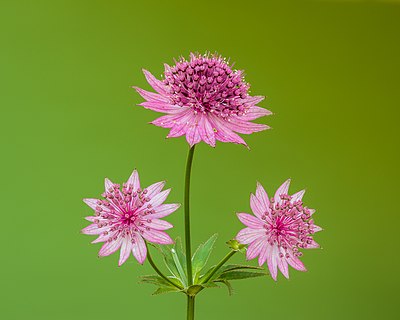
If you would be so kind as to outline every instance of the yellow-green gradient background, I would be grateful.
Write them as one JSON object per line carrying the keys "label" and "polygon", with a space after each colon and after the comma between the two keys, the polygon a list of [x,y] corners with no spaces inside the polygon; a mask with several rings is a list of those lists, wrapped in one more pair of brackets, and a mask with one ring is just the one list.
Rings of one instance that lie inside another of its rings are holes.
{"label": "yellow-green gradient background", "polygon": [[[143,100],[130,86],[135,85],[149,89],[140,68],[151,70],[157,76],[161,74],[164,62],[172,64],[173,58],[194,51],[216,51],[236,62],[236,68],[245,69],[253,94],[269,96],[261,105],[273,111],[276,115],[260,120],[274,129],[245,137],[252,151],[241,146],[221,143],[214,149],[202,143],[197,148],[193,166],[192,220],[193,242],[195,246],[217,231],[219,239],[211,262],[216,263],[227,251],[224,242],[233,237],[242,226],[236,218],[235,211],[249,211],[249,196],[259,180],[271,194],[287,178],[292,178],[292,193],[306,187],[305,204],[318,210],[314,220],[326,230],[316,235],[324,250],[305,251],[303,260],[309,271],[305,273],[290,270],[290,281],[280,276],[277,283],[268,278],[233,283],[237,293],[230,298],[224,288],[208,290],[198,296],[196,308],[197,319],[394,319],[398,316],[399,258],[399,142],[400,2],[391,1],[99,1],[0,1],[1,64],[1,207],[0,318],[5,320],[20,319],[184,319],[185,296],[176,294],[151,297],[153,287],[138,284],[138,276],[153,272],[147,263],[142,267],[132,258],[122,267],[117,267],[118,254],[98,260],[99,245],[89,244],[95,238],[78,233],[88,223],[82,218],[92,212],[81,199],[101,195],[104,176],[122,183],[136,166],[144,186],[165,179],[173,189],[168,202],[182,202],[185,159],[188,147],[184,138],[165,140],[167,130],[147,124],[158,115],[135,105]],[[173,236],[183,235],[183,212],[182,208],[168,219],[176,226],[170,231]],[[235,256],[234,262],[244,262],[243,256]]]}

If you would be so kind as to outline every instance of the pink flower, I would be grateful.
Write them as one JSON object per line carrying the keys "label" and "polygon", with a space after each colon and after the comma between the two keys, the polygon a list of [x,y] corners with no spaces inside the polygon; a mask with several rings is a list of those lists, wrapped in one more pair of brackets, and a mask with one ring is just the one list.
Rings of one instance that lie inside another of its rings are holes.
{"label": "pink flower", "polygon": [[244,81],[243,71],[233,70],[221,56],[215,55],[201,55],[191,53],[189,62],[183,58],[173,66],[165,65],[164,75],[165,79],[161,81],[155,78],[150,72],[143,70],[147,81],[157,93],[149,92],[140,88],[134,87],[137,91],[146,101],[139,105],[148,109],[167,114],[155,120],[151,123],[157,126],[171,129],[167,137],[177,137],[185,135],[188,143],[192,146],[202,141],[214,147],[217,140],[224,142],[231,142],[246,145],[245,141],[235,133],[248,134],[268,129],[268,125],[252,123],[252,120],[271,114],[271,112],[255,105],[263,100],[264,96],[250,96],[248,92],[250,85]]}
{"label": "pink flower", "polygon": [[121,265],[129,258],[131,251],[137,260],[142,265],[146,258],[147,251],[144,239],[150,242],[160,244],[171,244],[173,242],[169,235],[163,231],[174,227],[169,223],[160,219],[170,214],[179,208],[180,204],[163,204],[169,194],[170,188],[162,192],[165,182],[158,182],[142,190],[140,184],[138,173],[135,169],[127,182],[123,184],[122,191],[120,185],[112,183],[109,179],[105,179],[105,191],[102,195],[105,200],[93,199],[84,199],[84,202],[95,211],[95,215],[86,217],[92,224],[83,229],[81,233],[100,236],[91,243],[105,242],[99,252],[99,256],[108,256],[121,248],[120,253],[119,265]]}
{"label": "pink flower", "polygon": [[272,277],[276,281],[278,268],[286,278],[289,278],[288,264],[298,271],[307,271],[303,264],[299,259],[303,253],[298,250],[303,249],[317,248],[320,246],[313,240],[313,234],[323,229],[315,225],[311,217],[315,211],[303,206],[302,198],[305,192],[304,190],[298,192],[289,197],[288,192],[290,178],[280,186],[276,192],[273,198],[269,199],[267,194],[261,184],[257,184],[256,194],[251,194],[250,201],[251,208],[255,216],[250,215],[246,213],[238,213],[238,219],[248,227],[243,229],[237,234],[236,239],[243,244],[249,244],[247,251],[247,259],[250,260],[258,256],[258,262],[261,267],[266,261]]}

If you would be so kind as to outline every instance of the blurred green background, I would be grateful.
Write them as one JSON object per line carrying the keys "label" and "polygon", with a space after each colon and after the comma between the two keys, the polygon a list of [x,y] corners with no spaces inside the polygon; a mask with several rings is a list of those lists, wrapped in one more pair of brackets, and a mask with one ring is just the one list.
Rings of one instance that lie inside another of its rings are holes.
{"label": "blurred green background", "polygon": [[[398,250],[399,149],[400,3],[395,1],[99,1],[2,1],[0,6],[1,62],[1,159],[2,229],[0,315],[1,319],[184,319],[185,296],[174,294],[151,297],[154,287],[138,284],[138,276],[152,272],[148,264],[140,267],[132,257],[123,267],[117,267],[118,254],[98,260],[99,245],[89,244],[95,238],[78,233],[87,223],[82,219],[92,211],[80,200],[85,197],[96,197],[102,192],[104,176],[122,183],[136,166],[144,185],[165,179],[173,189],[168,202],[182,202],[184,166],[188,147],[184,138],[165,140],[167,130],[147,124],[158,114],[135,106],[143,100],[129,87],[136,85],[149,89],[141,72],[143,67],[158,75],[162,73],[164,62],[172,64],[173,58],[194,51],[216,51],[236,62],[236,68],[245,69],[253,94],[269,96],[261,105],[273,111],[276,115],[260,120],[274,129],[245,137],[252,151],[241,146],[219,143],[214,150],[203,143],[197,147],[194,162],[192,203],[193,241],[195,246],[217,231],[220,235],[212,262],[216,262],[228,251],[224,243],[242,227],[235,215],[235,211],[249,211],[249,196],[259,180],[271,194],[287,178],[292,177],[292,192],[306,188],[305,204],[316,209],[315,221],[326,229],[315,237],[324,250],[306,251],[303,259],[309,271],[305,273],[290,270],[290,281],[280,275],[277,284],[269,278],[235,282],[236,295],[229,297],[224,288],[205,291],[197,299],[197,319],[395,319],[398,314],[399,261]],[[182,208],[168,219],[176,226],[170,233],[174,236],[183,235],[183,212]],[[243,262],[243,256],[236,256],[234,262]]]}

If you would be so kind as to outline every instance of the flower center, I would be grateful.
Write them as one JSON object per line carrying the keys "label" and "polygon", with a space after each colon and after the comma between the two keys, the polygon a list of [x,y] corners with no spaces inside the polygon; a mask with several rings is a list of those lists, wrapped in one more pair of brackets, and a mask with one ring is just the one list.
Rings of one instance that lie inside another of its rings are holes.
{"label": "flower center", "polygon": [[191,107],[195,113],[199,112],[204,113],[213,113],[223,118],[227,118],[232,115],[243,115],[250,106],[245,102],[248,95],[249,84],[244,81],[243,75],[242,71],[233,70],[222,57],[215,55],[196,55],[192,54],[189,62],[182,58],[175,66],[166,68],[164,84],[171,95],[172,102],[177,105]]}
{"label": "flower center", "polygon": [[310,235],[313,234],[313,220],[310,220],[311,217],[310,210],[304,207],[302,201],[291,202],[291,197],[287,195],[281,195],[281,203],[274,203],[274,199],[271,199],[270,209],[271,211],[271,219],[267,219],[267,215],[262,216],[265,221],[264,226],[269,243],[272,245],[276,243],[284,249],[290,248],[297,255],[301,254],[298,250],[298,248],[305,248],[312,243],[313,239]]}

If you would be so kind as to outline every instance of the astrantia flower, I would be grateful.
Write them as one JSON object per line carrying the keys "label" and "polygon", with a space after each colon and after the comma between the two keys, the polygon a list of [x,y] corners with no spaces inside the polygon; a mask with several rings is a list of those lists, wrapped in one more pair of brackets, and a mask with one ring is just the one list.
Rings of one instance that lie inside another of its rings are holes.
{"label": "astrantia flower", "polygon": [[144,239],[150,242],[160,244],[171,244],[173,242],[169,235],[163,231],[173,227],[170,223],[159,219],[170,214],[179,208],[180,204],[163,204],[169,194],[170,188],[162,192],[165,182],[160,182],[153,184],[147,188],[141,189],[138,173],[136,169],[121,189],[119,184],[112,183],[109,179],[105,179],[105,191],[102,195],[103,199],[84,199],[85,203],[95,210],[95,215],[85,219],[93,223],[82,230],[82,233],[92,235],[99,235],[99,237],[91,243],[105,242],[99,252],[99,256],[108,256],[121,248],[120,253],[119,265],[121,265],[129,258],[131,251],[137,260],[141,264],[146,260],[147,251]]}
{"label": "astrantia flower", "polygon": [[254,123],[250,121],[271,114],[271,112],[255,105],[263,100],[264,96],[250,96],[248,92],[250,85],[244,81],[243,71],[233,70],[226,60],[217,55],[200,55],[191,53],[189,62],[183,58],[173,66],[165,65],[164,78],[163,82],[157,79],[149,72],[143,69],[146,79],[157,93],[149,92],[135,86],[136,91],[147,101],[139,104],[148,109],[167,114],[153,121],[152,124],[161,127],[171,129],[167,137],[177,137],[185,135],[190,147],[202,141],[214,147],[217,140],[224,142],[231,142],[246,145],[245,141],[235,133],[248,134],[268,129],[267,125]]}
{"label": "astrantia flower", "polygon": [[315,211],[303,206],[302,198],[305,192],[304,190],[298,192],[292,195],[288,195],[288,191],[290,180],[286,180],[278,189],[273,198],[269,199],[267,193],[261,185],[257,184],[256,194],[251,194],[250,202],[251,208],[255,216],[250,215],[246,213],[238,213],[239,220],[248,227],[241,230],[236,237],[238,241],[244,244],[249,244],[247,251],[247,259],[251,260],[258,256],[258,262],[261,267],[266,261],[273,280],[277,280],[277,269],[279,269],[286,278],[289,278],[288,264],[297,270],[307,271],[303,264],[298,258],[303,254],[298,249],[304,249],[317,248],[320,246],[313,240],[313,234],[318,231],[322,230],[318,225],[317,227],[311,217]]}

